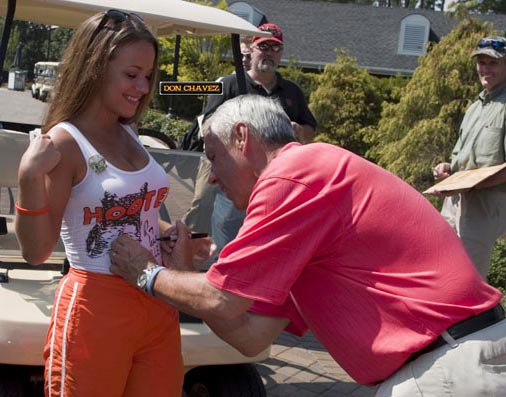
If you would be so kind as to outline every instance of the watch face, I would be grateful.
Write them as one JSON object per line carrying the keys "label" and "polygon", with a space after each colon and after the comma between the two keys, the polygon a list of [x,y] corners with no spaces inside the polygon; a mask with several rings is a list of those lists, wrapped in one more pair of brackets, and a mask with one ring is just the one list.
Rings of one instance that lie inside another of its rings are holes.
{"label": "watch face", "polygon": [[146,271],[144,269],[139,275],[137,281],[137,286],[142,289],[145,290],[146,288],[148,279],[148,275]]}

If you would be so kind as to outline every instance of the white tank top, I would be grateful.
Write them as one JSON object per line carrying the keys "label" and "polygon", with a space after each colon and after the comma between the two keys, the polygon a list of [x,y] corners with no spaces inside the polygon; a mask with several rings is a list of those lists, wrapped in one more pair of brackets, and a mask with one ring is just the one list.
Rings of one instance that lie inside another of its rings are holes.
{"label": "white tank top", "polygon": [[[135,171],[124,171],[106,161],[75,126],[67,121],[56,125],[69,132],[78,144],[87,164],[86,174],[82,181],[72,188],[71,194],[64,213],[61,230],[61,236],[70,265],[74,268],[94,272],[110,274],[110,262],[109,255],[110,245],[119,235],[124,234],[139,242],[152,252],[157,261],[161,265],[161,255],[159,243],[156,239],[159,235],[158,212],[168,193],[168,180],[165,171],[148,153],[149,162],[143,169]],[[142,146],[136,134],[129,126],[123,125],[124,129]]]}

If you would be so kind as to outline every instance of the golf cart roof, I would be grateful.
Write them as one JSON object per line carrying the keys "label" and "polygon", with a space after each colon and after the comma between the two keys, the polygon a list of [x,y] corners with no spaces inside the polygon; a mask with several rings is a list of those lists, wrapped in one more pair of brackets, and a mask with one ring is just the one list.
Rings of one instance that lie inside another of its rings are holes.
{"label": "golf cart roof", "polygon": [[58,67],[60,63],[61,62],[47,61],[40,61],[35,63],[35,66],[42,66],[40,65],[51,67]]}
{"label": "golf cart roof", "polygon": [[[185,35],[239,34],[246,35],[257,35],[269,37],[270,33],[258,31],[256,27],[245,20],[229,12],[180,0],[26,0],[17,0],[14,19],[30,21],[36,23],[54,25],[71,28],[76,27],[87,18],[102,10],[117,9],[135,13],[142,17],[153,30],[157,36],[165,36],[174,34]],[[9,0],[0,0],[0,15],[6,15]]]}

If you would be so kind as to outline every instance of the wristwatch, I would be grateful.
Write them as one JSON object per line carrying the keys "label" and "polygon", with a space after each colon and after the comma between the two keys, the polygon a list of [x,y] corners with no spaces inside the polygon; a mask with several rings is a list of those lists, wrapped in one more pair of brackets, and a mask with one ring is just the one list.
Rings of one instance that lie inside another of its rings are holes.
{"label": "wristwatch", "polygon": [[157,265],[149,268],[144,269],[138,276],[137,281],[137,286],[142,290],[149,294],[149,295],[154,296],[153,287],[154,282],[159,272],[165,269],[165,267]]}

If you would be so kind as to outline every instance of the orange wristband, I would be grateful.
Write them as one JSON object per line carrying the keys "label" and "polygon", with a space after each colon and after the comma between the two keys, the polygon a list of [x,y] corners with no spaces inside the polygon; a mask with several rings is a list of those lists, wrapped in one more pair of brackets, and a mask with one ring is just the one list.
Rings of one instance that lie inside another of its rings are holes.
{"label": "orange wristband", "polygon": [[37,216],[42,215],[48,213],[50,209],[49,206],[47,206],[37,210],[31,210],[20,207],[18,203],[16,201],[15,206],[16,210],[18,214],[26,215],[31,216]]}

